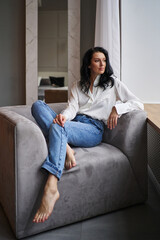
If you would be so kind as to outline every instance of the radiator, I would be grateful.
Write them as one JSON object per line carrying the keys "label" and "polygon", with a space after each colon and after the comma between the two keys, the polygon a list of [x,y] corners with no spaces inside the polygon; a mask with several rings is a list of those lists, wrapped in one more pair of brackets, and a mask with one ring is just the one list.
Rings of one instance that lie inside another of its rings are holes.
{"label": "radiator", "polygon": [[147,139],[148,145],[148,170],[149,176],[151,180],[156,188],[159,194],[160,194],[160,133],[157,131],[148,123],[147,126],[147,133],[148,141]]}

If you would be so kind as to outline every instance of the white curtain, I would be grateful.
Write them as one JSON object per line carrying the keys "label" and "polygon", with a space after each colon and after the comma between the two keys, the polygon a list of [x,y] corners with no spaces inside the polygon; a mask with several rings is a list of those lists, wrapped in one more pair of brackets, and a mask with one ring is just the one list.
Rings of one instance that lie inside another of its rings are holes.
{"label": "white curtain", "polygon": [[119,11],[120,13],[119,6],[119,0],[97,0],[96,17],[95,39],[95,46],[99,46],[103,47],[108,50],[111,64],[112,67],[115,75],[120,79],[120,20]]}

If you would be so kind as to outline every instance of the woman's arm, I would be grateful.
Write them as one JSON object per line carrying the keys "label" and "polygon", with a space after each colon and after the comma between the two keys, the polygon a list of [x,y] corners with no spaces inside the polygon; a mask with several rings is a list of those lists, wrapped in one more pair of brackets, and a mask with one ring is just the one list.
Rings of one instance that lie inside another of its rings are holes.
{"label": "woman's arm", "polygon": [[115,107],[113,107],[107,122],[107,127],[111,130],[117,126],[118,116],[118,115],[117,111]]}
{"label": "woman's arm", "polygon": [[133,110],[143,110],[144,108],[143,103],[129,90],[125,84],[116,78],[115,79],[115,85],[117,102],[115,106],[113,107],[107,122],[107,127],[111,130],[117,126],[118,117],[123,114],[129,112]]}
{"label": "woman's arm", "polygon": [[78,96],[78,90],[77,83],[75,82],[72,87],[71,89],[71,93],[70,97],[68,101],[68,105],[66,109],[61,112],[61,113],[65,118],[65,120],[70,120],[74,119],[74,118],[76,115],[79,109]]}
{"label": "woman's arm", "polygon": [[117,101],[120,100],[120,102],[117,102],[115,106],[116,110],[119,116],[120,115],[129,112],[133,110],[144,110],[144,106],[141,100],[134,95],[127,87],[125,84],[116,78],[115,81],[115,85],[116,91]]}

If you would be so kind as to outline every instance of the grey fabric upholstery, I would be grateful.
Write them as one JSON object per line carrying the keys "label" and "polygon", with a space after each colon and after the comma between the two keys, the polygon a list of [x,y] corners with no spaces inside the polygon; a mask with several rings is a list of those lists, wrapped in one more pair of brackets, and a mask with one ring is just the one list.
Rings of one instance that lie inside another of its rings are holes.
{"label": "grey fabric upholstery", "polygon": [[[146,113],[142,111],[134,111],[124,115],[118,120],[118,126],[113,130],[105,129],[103,141],[101,144],[93,148],[74,148],[76,154],[77,166],[69,170],[65,170],[61,179],[58,183],[58,187],[60,192],[60,198],[57,202],[50,218],[44,223],[36,224],[32,222],[33,217],[39,205],[43,193],[43,189],[47,176],[47,172],[42,171],[40,167],[47,155],[47,146],[43,135],[40,129],[36,124],[31,114],[31,106],[0,107],[0,202],[3,207],[17,238],[21,238],[61,226],[102,214],[143,202],[147,199],[147,159],[146,154],[147,150],[146,145],[147,140],[146,131]],[[65,103],[60,103],[49,105],[58,113],[65,107]]]}

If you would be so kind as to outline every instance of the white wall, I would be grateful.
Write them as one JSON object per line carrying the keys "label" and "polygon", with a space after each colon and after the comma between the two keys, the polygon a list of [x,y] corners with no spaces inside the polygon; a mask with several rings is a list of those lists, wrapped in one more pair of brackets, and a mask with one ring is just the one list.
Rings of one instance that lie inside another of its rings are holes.
{"label": "white wall", "polygon": [[122,14],[122,71],[121,80],[124,81],[131,91],[140,98],[146,103],[160,103],[160,0],[121,0]]}

